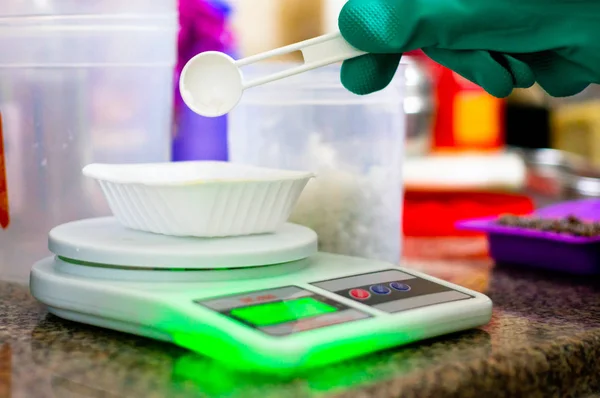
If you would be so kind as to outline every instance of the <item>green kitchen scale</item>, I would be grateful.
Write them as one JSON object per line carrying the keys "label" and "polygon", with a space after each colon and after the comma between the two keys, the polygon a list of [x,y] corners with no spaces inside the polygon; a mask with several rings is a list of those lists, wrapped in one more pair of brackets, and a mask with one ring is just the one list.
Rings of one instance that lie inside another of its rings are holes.
{"label": "green kitchen scale", "polygon": [[316,233],[309,228],[287,223],[275,233],[225,238],[193,238],[166,236],[124,228],[114,217],[77,221],[56,227],[49,233],[49,249],[54,255],[35,264],[31,272],[30,285],[33,296],[48,306],[50,312],[61,318],[174,343],[242,371],[287,375],[408,343],[484,325],[491,320],[492,301],[484,295],[421,273],[383,262],[318,252]]}

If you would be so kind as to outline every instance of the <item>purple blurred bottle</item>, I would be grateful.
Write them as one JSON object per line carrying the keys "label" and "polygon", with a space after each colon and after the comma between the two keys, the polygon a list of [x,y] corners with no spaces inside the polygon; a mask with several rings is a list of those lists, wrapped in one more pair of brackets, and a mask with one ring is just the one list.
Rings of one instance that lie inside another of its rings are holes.
{"label": "purple blurred bottle", "polygon": [[175,83],[175,134],[172,145],[172,161],[201,160],[228,160],[227,137],[227,116],[216,118],[207,118],[196,114],[189,109],[182,100],[178,88],[179,75],[185,64],[196,54],[206,51],[221,51],[233,55],[234,41],[228,25],[228,20],[231,10],[227,3],[221,0],[179,0],[180,23],[179,44],[179,55]]}

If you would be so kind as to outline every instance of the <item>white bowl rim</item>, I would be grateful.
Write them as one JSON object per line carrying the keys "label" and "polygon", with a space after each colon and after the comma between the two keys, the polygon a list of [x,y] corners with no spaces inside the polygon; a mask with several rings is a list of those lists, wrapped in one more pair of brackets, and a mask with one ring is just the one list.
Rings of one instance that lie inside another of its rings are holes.
{"label": "white bowl rim", "polygon": [[[141,163],[123,164],[93,163],[86,166],[82,169],[83,175],[98,181],[124,185],[137,185],[161,187],[174,187],[178,186],[228,184],[255,183],[274,183],[288,181],[294,181],[309,180],[318,176],[313,172],[289,170],[261,167],[222,161],[188,161],[182,162]],[[168,181],[163,180],[159,181],[152,181],[151,179],[137,178],[131,178],[126,175],[117,173],[119,169],[128,168],[159,167],[164,166],[166,167],[189,166],[190,164],[221,165],[225,167],[236,167],[261,172],[272,175],[266,175],[259,178],[192,178],[180,180]]]}

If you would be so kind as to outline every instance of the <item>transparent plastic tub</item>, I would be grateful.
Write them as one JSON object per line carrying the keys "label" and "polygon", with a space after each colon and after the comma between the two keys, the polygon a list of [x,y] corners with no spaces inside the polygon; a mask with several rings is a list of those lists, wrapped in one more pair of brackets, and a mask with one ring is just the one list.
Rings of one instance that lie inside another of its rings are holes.
{"label": "transparent plastic tub", "polygon": [[9,224],[0,227],[0,279],[26,282],[32,262],[47,254],[47,233],[53,226],[76,219],[111,214],[100,189],[80,172],[86,164],[97,162],[110,163],[161,162],[170,160],[170,141],[173,99],[173,72],[176,60],[178,22],[176,0],[155,1],[150,7],[147,1],[117,1],[85,2],[70,0],[37,2],[9,0],[8,7],[0,8],[0,114],[3,123],[2,136],[5,152],[1,154],[6,170],[7,193],[0,190],[0,205],[3,196],[8,198],[8,210],[0,206],[0,212],[9,217]]}
{"label": "transparent plastic tub", "polygon": [[[340,83],[338,64],[247,90],[240,104],[230,115],[229,148],[231,161],[266,167],[307,170],[317,173],[317,177],[307,185],[290,220],[314,229],[319,235],[320,249],[327,252],[398,262],[401,254],[401,236],[402,182],[401,163],[405,138],[405,118],[403,107],[404,73],[398,72],[394,81],[387,89],[369,96],[356,96],[346,91]],[[244,71],[246,78],[252,78],[291,66],[290,64],[262,64]]]}

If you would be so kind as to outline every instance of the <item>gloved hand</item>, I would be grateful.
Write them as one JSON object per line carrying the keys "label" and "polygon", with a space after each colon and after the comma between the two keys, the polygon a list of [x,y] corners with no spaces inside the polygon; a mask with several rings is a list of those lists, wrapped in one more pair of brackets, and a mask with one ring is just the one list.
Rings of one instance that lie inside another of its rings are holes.
{"label": "gloved hand", "polygon": [[480,86],[493,96],[506,97],[516,88],[526,88],[537,82],[550,95],[557,97],[577,94],[590,84],[600,82],[600,0],[349,0],[343,8],[339,18],[339,28],[345,39],[356,48],[371,53],[345,62],[342,68],[341,79],[345,87],[354,93],[363,95],[385,88],[394,76],[403,52],[421,49],[432,59]]}

